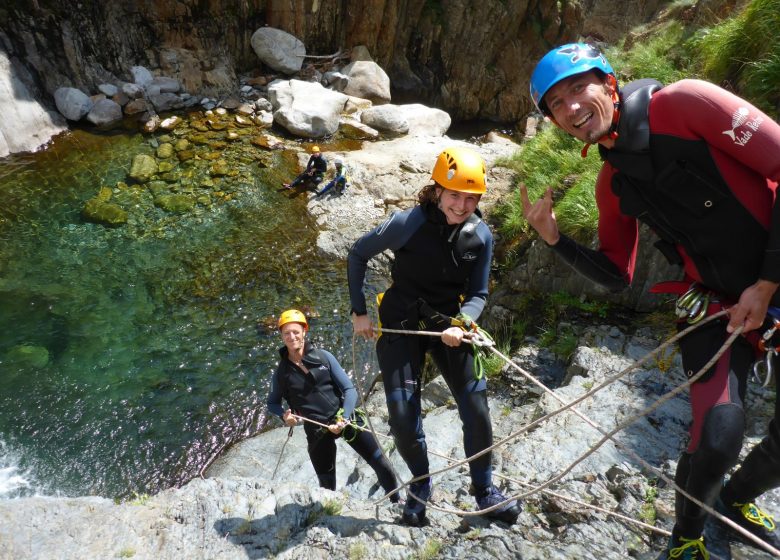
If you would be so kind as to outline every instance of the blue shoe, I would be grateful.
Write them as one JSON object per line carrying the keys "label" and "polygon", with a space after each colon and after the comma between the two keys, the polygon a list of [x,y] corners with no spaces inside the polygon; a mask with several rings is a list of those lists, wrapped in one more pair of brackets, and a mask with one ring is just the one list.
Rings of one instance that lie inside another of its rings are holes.
{"label": "blue shoe", "polygon": [[710,560],[710,554],[705,547],[703,538],[693,539],[688,539],[681,537],[675,537],[671,537],[666,550],[659,555],[657,560]]}
{"label": "blue shoe", "polygon": [[[425,523],[426,517],[426,504],[432,494],[432,482],[429,477],[423,480],[411,483],[409,487],[409,491],[402,515],[402,520],[404,524],[412,526],[421,526]],[[413,498],[412,494],[417,497]]]}
{"label": "blue shoe", "polygon": [[[507,500],[507,497],[502,494],[494,485],[490,486],[480,491],[473,491],[478,507],[481,510],[489,508]],[[503,521],[509,524],[514,524],[521,511],[515,499],[500,507],[483,515],[486,517]]]}
{"label": "blue shoe", "polygon": [[[714,504],[714,509],[719,513],[758,538],[775,548],[780,548],[780,534],[777,529],[773,516],[765,512],[752,503],[733,503],[728,507],[719,497]],[[728,548],[728,542],[740,542],[758,548],[756,544],[731,528],[720,522],[715,517],[710,517],[705,527],[705,531],[720,542],[725,542],[725,548]],[[730,551],[728,555],[718,553],[727,560],[731,560]]]}

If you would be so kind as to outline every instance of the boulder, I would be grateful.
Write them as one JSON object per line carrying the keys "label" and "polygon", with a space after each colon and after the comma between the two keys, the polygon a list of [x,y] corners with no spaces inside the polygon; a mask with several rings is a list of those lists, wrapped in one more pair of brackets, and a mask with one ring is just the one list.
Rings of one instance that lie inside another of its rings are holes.
{"label": "boulder", "polygon": [[274,121],[295,135],[312,138],[317,138],[331,135],[338,130],[340,115],[345,106],[347,99],[346,95],[324,88],[320,83],[305,82],[298,80],[278,80],[269,85],[268,95],[275,110]]}
{"label": "boulder", "polygon": [[152,83],[154,77],[149,70],[142,66],[134,66],[130,68],[130,73],[133,79],[133,82],[137,85],[144,87]]}
{"label": "boulder", "polygon": [[253,49],[262,62],[274,70],[289,75],[295,74],[301,69],[306,50],[304,44],[294,36],[282,30],[269,27],[263,27],[255,31],[251,38],[251,44]]}
{"label": "boulder", "polygon": [[122,107],[115,102],[109,99],[102,99],[96,103],[86,116],[86,119],[93,124],[99,126],[105,126],[117,123],[122,120],[123,114]]}
{"label": "boulder", "polygon": [[375,129],[360,122],[353,118],[342,118],[340,122],[340,131],[345,137],[353,139],[364,140],[375,139],[379,137],[379,132]]}
{"label": "boulder", "polygon": [[161,93],[157,94],[151,94],[147,96],[157,112],[163,112],[181,108],[183,104],[182,100],[179,95],[172,93]]}
{"label": "boulder", "polygon": [[414,136],[444,136],[451,125],[451,116],[446,112],[435,108],[431,108],[421,104],[406,104],[399,106],[401,113],[409,125],[408,134]]}
{"label": "boulder", "polygon": [[110,84],[98,84],[98,90],[102,93],[108,97],[112,97],[116,95],[119,91],[116,85]]}
{"label": "boulder", "polygon": [[54,96],[56,106],[59,112],[69,120],[74,121],[78,121],[90,112],[93,106],[93,102],[85,93],[78,89],[69,87],[63,87],[56,90]]}
{"label": "boulder", "polygon": [[161,76],[163,77],[154,77],[149,85],[153,87],[159,88],[160,93],[178,93],[181,89],[181,85],[179,81],[173,78],[167,77]]}
{"label": "boulder", "polygon": [[348,77],[348,83],[343,90],[345,94],[370,100],[375,104],[389,103],[391,99],[390,86],[390,79],[383,69],[377,64],[371,61],[357,61],[351,63],[344,68],[342,72]]}
{"label": "boulder", "polygon": [[406,134],[409,130],[409,124],[399,106],[393,105],[382,105],[364,110],[361,114],[361,122],[373,128],[395,134]]}

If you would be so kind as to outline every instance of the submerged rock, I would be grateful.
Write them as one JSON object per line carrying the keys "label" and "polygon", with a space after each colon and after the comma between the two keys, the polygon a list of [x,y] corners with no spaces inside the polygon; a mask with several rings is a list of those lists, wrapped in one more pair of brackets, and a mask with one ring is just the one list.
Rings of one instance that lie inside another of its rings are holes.
{"label": "submerged rock", "polygon": [[43,368],[49,363],[49,352],[45,347],[32,345],[17,345],[8,350],[3,357],[3,361],[7,366],[14,367],[18,366],[23,369],[30,368]]}
{"label": "submerged rock", "polygon": [[154,157],[146,154],[140,154],[135,156],[132,162],[129,176],[139,182],[144,183],[149,181],[158,171],[158,164]]}
{"label": "submerged rock", "polygon": [[167,212],[176,213],[182,213],[190,211],[195,205],[195,201],[192,197],[182,194],[164,194],[154,198],[154,205]]}

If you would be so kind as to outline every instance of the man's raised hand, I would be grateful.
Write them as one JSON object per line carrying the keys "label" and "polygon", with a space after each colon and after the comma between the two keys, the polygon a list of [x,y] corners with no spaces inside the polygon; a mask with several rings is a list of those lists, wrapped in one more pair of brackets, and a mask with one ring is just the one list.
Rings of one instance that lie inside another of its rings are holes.
{"label": "man's raised hand", "polygon": [[523,215],[531,226],[535,229],[543,240],[550,245],[555,245],[558,241],[560,236],[553,208],[552,189],[548,188],[544,196],[532,204],[529,198],[526,185],[520,184],[520,191]]}

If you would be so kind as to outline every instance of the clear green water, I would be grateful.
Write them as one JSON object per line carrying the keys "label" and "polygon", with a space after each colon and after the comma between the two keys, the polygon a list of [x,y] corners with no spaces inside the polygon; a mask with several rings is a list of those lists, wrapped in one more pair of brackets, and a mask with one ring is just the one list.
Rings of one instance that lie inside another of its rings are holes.
{"label": "clear green water", "polygon": [[257,427],[279,343],[276,333],[257,328],[257,322],[290,306],[309,306],[322,316],[313,322],[312,337],[339,355],[348,368],[351,345],[344,263],[317,255],[314,228],[301,198],[289,199],[275,187],[291,172],[289,155],[277,154],[268,169],[243,156],[230,162],[242,175],[223,181],[235,190],[232,200],[179,215],[167,214],[153,206],[136,208],[129,224],[114,229],[82,221],[81,209],[104,186],[125,180],[134,154],[152,152],[148,139],[135,133],[104,135],[75,131],[57,139],[46,151],[0,160],[0,455],[14,457],[15,465],[32,484],[24,491],[77,495],[127,496],[133,492],[152,493],[190,480],[224,442]]}

